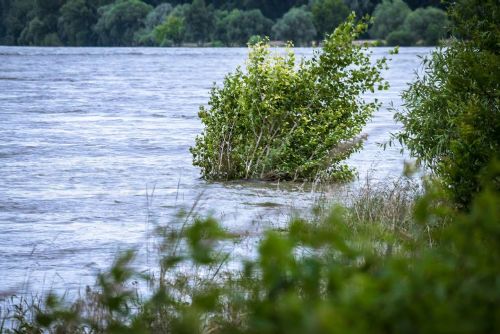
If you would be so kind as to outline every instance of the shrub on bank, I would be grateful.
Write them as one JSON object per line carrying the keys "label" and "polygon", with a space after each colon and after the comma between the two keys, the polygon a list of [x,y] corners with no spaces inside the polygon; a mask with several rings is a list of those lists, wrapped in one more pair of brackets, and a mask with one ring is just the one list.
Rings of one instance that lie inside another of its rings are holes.
{"label": "shrub on bank", "polygon": [[[457,1],[451,9],[452,28],[457,38],[452,40],[448,46],[437,49],[424,61],[424,71],[409,87],[402,95],[404,102],[403,108],[396,113],[395,119],[402,123],[403,129],[393,137],[407,147],[410,153],[439,178],[445,185],[451,198],[462,208],[467,208],[475,194],[481,190],[480,176],[486,166],[499,157],[500,147],[500,97],[499,93],[500,61],[499,25],[495,14],[498,10],[498,3],[493,0],[484,1],[470,0],[468,1]],[[500,181],[492,179],[495,186],[500,190]]]}
{"label": "shrub on bank", "polygon": [[402,30],[405,31],[410,32],[414,35],[415,41],[420,45],[424,45],[433,46],[438,45],[439,41],[440,40],[446,37],[447,31],[449,27],[449,23],[445,12],[440,9],[432,7],[428,7],[424,8],[419,8],[412,12],[406,17]]}
{"label": "shrub on bank", "polygon": [[306,180],[325,179],[346,180],[353,176],[352,170],[342,162],[362,147],[362,141],[358,136],[369,118],[380,105],[377,101],[367,102],[360,97],[364,92],[386,89],[388,85],[381,76],[381,70],[387,67],[385,57],[372,63],[365,47],[352,43],[368,27],[365,19],[356,24],[352,15],[348,21],[337,28],[325,41],[321,51],[316,51],[311,59],[297,61],[289,46],[284,55],[272,54],[267,42],[256,43],[251,48],[245,72],[239,68],[234,73],[227,75],[222,87],[213,87],[207,109],[201,106],[199,115],[205,127],[203,133],[197,137],[195,146],[191,149],[194,165],[200,166],[203,178],[211,180],[247,179],[251,178],[264,179]]}
{"label": "shrub on bank", "polygon": [[391,32],[387,37],[386,40],[387,45],[396,46],[394,45],[403,46],[410,46],[415,44],[415,39],[416,41],[415,35],[411,32],[407,30],[399,30]]}

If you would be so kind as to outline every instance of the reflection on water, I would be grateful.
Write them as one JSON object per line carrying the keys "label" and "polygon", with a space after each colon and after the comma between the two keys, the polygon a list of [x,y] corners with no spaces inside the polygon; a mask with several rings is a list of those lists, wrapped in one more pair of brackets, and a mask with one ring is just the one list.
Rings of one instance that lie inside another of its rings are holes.
{"label": "reflection on water", "polygon": [[[172,221],[179,207],[189,207],[200,196],[197,212],[210,213],[221,220],[232,232],[243,235],[258,235],[268,224],[281,224],[290,216],[290,208],[301,209],[309,207],[318,195],[309,185],[252,182],[208,183],[199,178],[199,171],[191,165],[189,149],[202,127],[197,117],[198,106],[207,102],[210,87],[238,65],[243,63],[247,53],[246,49],[72,48],[28,48],[0,47],[0,291],[28,288],[32,290],[69,289],[91,283],[96,270],[106,267],[116,250],[135,246],[143,253],[146,242],[148,212],[155,222],[164,223]],[[364,150],[349,161],[364,176],[370,169],[374,179],[400,174],[402,157],[397,149],[383,152],[375,143],[387,140],[389,132],[398,130],[387,107],[391,101],[397,106],[400,102],[398,94],[411,79],[420,62],[417,56],[430,52],[425,48],[402,48],[390,64],[391,68],[385,75],[391,84],[391,90],[375,95],[385,106],[365,129],[369,137]],[[374,57],[388,55],[388,48],[375,48]],[[300,55],[311,55],[311,49],[297,49]],[[153,197],[147,200],[146,192]]]}

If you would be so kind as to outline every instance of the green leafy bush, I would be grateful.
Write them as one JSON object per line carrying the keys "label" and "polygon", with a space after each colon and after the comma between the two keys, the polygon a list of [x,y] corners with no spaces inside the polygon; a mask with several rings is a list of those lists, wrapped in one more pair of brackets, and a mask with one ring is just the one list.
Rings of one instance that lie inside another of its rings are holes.
{"label": "green leafy bush", "polygon": [[138,45],[145,46],[154,46],[159,44],[156,38],[155,33],[155,28],[163,24],[166,20],[169,15],[173,10],[172,4],[168,3],[162,3],[149,12],[144,21],[144,28],[137,31],[134,35],[135,41]]}
{"label": "green leafy bush", "polygon": [[208,39],[215,27],[215,20],[214,11],[212,6],[207,6],[204,0],[193,0],[191,4],[186,6],[184,18],[186,25],[186,33],[190,40],[197,43],[200,46],[204,44]]}
{"label": "green leafy bush", "polygon": [[68,0],[60,9],[60,15],[58,19],[58,30],[61,36],[61,40],[67,45],[76,46],[87,46],[95,43],[95,37],[93,32],[89,28],[94,24],[97,19],[97,14],[96,9],[91,6],[89,2],[84,0]]}
{"label": "green leafy bush", "polygon": [[119,0],[111,4],[103,6],[98,9],[99,18],[93,29],[98,37],[99,44],[103,46],[117,46],[134,45],[135,41],[135,33],[139,30],[144,27],[144,20],[153,9],[151,6],[139,0]]}
{"label": "green leafy bush", "polygon": [[[454,30],[465,39],[455,39],[447,46],[437,50],[424,60],[424,72],[402,95],[404,102],[403,109],[396,113],[395,118],[403,124],[404,129],[393,137],[407,147],[409,152],[443,181],[452,199],[461,207],[467,207],[475,193],[480,190],[479,176],[481,172],[493,159],[498,158],[500,150],[500,112],[499,107],[500,97],[499,82],[500,74],[499,25],[494,11],[499,9],[495,1],[473,1],[459,1],[452,9],[451,17],[455,20]],[[494,180],[496,187],[500,187],[500,181]]]}
{"label": "green leafy bush", "polygon": [[153,31],[153,35],[158,45],[163,46],[170,46],[169,44],[179,45],[183,42],[185,34],[185,23],[183,18],[172,14],[166,18],[165,22],[157,26]]}
{"label": "green leafy bush", "polygon": [[301,7],[294,7],[284,14],[284,16],[276,22],[272,29],[274,38],[278,40],[292,41],[296,45],[300,46],[308,44],[315,39],[317,33],[314,26],[312,13],[307,10],[306,5]]}
{"label": "green leafy bush", "polygon": [[428,7],[426,8],[419,8],[409,14],[408,15],[405,20],[403,30],[410,32],[414,35],[416,41],[421,45],[437,45],[440,39],[446,37],[449,24],[445,12],[440,9],[432,7]]}
{"label": "green leafy bush", "polygon": [[229,12],[221,11],[217,12],[218,16],[216,22],[216,37],[229,46],[234,45],[246,45],[246,44],[252,36],[262,36],[269,35],[272,24],[271,20],[263,16],[260,10],[256,9],[247,11],[235,9]]}
{"label": "green leafy bush", "polygon": [[314,23],[318,36],[318,41],[324,38],[336,28],[346,20],[350,13],[349,7],[345,3],[345,1],[339,0],[311,0],[310,3],[311,12],[313,16]]}
{"label": "green leafy bush", "polygon": [[373,13],[374,20],[373,25],[370,30],[370,37],[378,39],[385,39],[391,32],[399,30],[403,25],[407,15],[411,13],[411,10],[403,0],[384,0],[379,4],[378,4]]}
{"label": "green leafy bush", "polygon": [[316,51],[311,59],[297,62],[293,52],[289,47],[284,55],[272,54],[267,43],[258,43],[251,47],[245,73],[240,68],[225,77],[223,86],[212,89],[208,108],[201,107],[199,115],[205,127],[203,133],[197,137],[195,146],[191,148],[194,165],[199,166],[204,178],[214,180],[225,180],[246,178],[302,180],[325,179],[347,180],[352,176],[352,170],[342,162],[362,146],[362,141],[357,137],[372,114],[380,105],[377,101],[367,102],[361,98],[361,94],[378,89],[386,89],[388,85],[382,78],[380,71],[386,67],[386,58],[380,59],[372,63],[366,48],[352,43],[367,27],[366,19],[356,24],[352,15],[348,21],[340,26],[325,40],[322,51]]}

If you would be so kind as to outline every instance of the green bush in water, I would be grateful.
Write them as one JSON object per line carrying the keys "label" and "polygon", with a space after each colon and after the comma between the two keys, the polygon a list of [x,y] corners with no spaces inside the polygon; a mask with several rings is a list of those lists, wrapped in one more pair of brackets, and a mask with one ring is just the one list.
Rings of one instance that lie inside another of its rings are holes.
{"label": "green bush in water", "polygon": [[386,66],[386,59],[382,58],[372,64],[366,48],[352,43],[367,27],[367,19],[356,23],[353,15],[325,39],[322,51],[316,51],[311,59],[297,62],[290,44],[284,55],[272,54],[267,42],[258,42],[251,47],[245,71],[239,69],[225,77],[223,87],[213,87],[207,108],[201,106],[199,115],[205,127],[203,133],[197,137],[195,146],[191,148],[194,166],[199,166],[204,179],[215,180],[246,179],[252,178],[265,179],[306,180],[323,179],[345,180],[352,177],[353,171],[342,162],[362,146],[362,140],[357,138],[370,116],[381,106],[377,101],[367,102],[360,97],[364,92],[387,89],[388,85],[381,76],[381,72]]}

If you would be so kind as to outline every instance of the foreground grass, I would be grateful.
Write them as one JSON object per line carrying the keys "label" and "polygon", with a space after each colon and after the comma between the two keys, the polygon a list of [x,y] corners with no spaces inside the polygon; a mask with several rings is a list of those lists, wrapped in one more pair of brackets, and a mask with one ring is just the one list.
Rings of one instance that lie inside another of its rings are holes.
{"label": "foreground grass", "polygon": [[[50,294],[46,299],[25,299],[5,304],[1,331],[5,333],[324,333],[381,333],[396,332],[415,333],[464,332],[492,333],[500,331],[500,228],[498,221],[500,206],[500,194],[487,188],[477,196],[469,212],[457,212],[436,189],[429,187],[424,195],[419,195],[408,184],[400,183],[390,187],[365,187],[342,206],[318,210],[315,219],[292,219],[286,232],[268,231],[260,243],[257,259],[240,263],[241,270],[231,270],[226,267],[228,257],[219,246],[232,237],[213,219],[195,219],[180,230],[159,230],[162,237],[160,271],[154,277],[141,275],[132,268],[133,252],[121,254],[109,270],[98,277],[96,289],[89,289],[77,300],[71,302]],[[141,297],[131,282],[145,280],[151,288],[151,293]],[[186,266],[195,266],[193,277],[181,269]]]}

